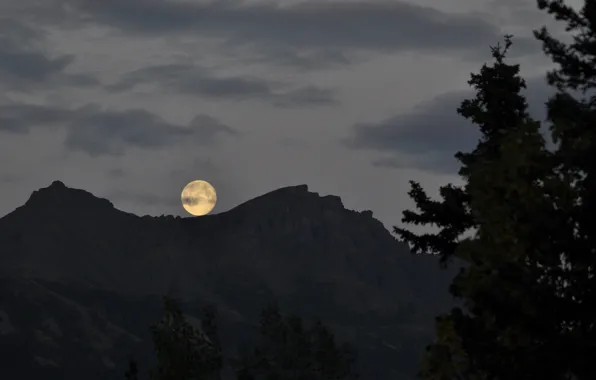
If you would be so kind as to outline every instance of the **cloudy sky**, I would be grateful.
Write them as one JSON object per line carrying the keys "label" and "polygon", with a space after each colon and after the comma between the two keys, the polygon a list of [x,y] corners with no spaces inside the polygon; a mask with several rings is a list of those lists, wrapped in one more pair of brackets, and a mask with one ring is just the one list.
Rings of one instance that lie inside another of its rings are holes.
{"label": "cloudy sky", "polygon": [[490,56],[489,45],[495,45],[507,32],[515,35],[511,59],[519,62],[528,81],[528,96],[535,112],[540,113],[547,91],[543,77],[548,64],[530,31],[553,21],[536,9],[535,0],[336,0],[278,1],[196,0],[2,0],[0,10],[0,216],[26,202],[31,192],[56,180],[110,199],[118,208],[141,215],[182,214],[179,191],[192,179],[207,179],[218,188],[218,213],[261,194],[288,185],[307,184],[313,192],[340,195],[349,209],[369,209],[388,226],[400,222],[401,210],[409,206],[407,180],[419,180],[432,192],[442,183],[457,181],[453,152],[474,146],[476,134],[454,111],[469,92],[466,81]]}

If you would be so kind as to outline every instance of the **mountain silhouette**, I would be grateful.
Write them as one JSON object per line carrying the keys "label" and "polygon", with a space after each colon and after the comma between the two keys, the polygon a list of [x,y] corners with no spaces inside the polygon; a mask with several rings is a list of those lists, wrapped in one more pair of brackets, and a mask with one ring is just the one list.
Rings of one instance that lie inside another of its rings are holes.
{"label": "mountain silhouette", "polygon": [[238,344],[250,340],[260,310],[269,301],[278,300],[283,310],[306,317],[319,317],[358,350],[363,378],[412,378],[416,371],[417,361],[425,345],[432,340],[434,316],[452,305],[446,289],[456,269],[441,270],[435,257],[412,256],[369,211],[359,212],[345,209],[339,197],[319,195],[309,191],[306,185],[281,188],[246,202],[227,212],[200,217],[141,217],[116,209],[112,203],[83,190],[70,188],[58,180],[47,187],[35,191],[24,205],[0,219],[0,351],[11,353],[0,357],[0,367],[5,379],[37,378],[74,380],[83,376],[89,379],[121,378],[128,354],[133,353],[149,361],[152,349],[148,326],[160,317],[161,296],[168,295],[181,299],[190,316],[200,304],[211,303],[217,305],[222,321],[222,337],[232,356]]}

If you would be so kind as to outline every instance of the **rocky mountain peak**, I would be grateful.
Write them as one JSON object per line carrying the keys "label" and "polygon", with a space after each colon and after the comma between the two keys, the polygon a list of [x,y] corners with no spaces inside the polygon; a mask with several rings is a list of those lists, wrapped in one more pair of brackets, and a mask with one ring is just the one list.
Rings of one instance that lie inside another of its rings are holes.
{"label": "rocky mountain peak", "polygon": [[33,192],[29,199],[25,204],[25,207],[32,207],[37,211],[59,207],[65,210],[69,209],[78,210],[110,210],[114,208],[112,203],[106,199],[98,198],[91,193],[84,190],[70,188],[60,181],[55,179],[49,186]]}
{"label": "rocky mountain peak", "polygon": [[66,187],[64,183],[58,180],[56,180],[52,182],[48,188],[59,189],[66,189]]}
{"label": "rocky mountain peak", "polygon": [[340,216],[361,214],[372,218],[372,212],[368,211],[361,212],[361,213],[346,209],[340,197],[333,195],[322,196],[318,193],[309,191],[308,186],[304,184],[303,185],[289,186],[277,189],[255,198],[240,205],[234,209],[234,213],[253,214],[264,215],[278,219],[293,218],[301,215],[312,218],[327,217],[334,215]]}

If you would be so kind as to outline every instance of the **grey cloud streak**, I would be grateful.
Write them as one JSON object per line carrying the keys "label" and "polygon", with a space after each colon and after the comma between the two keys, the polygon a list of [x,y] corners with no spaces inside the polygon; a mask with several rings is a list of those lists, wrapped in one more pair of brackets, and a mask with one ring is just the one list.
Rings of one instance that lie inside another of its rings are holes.
{"label": "grey cloud streak", "polygon": [[[417,107],[409,113],[394,116],[377,122],[359,123],[353,126],[353,136],[343,142],[349,148],[375,151],[388,154],[382,158],[373,161],[373,165],[398,168],[415,167],[433,172],[453,174],[459,166],[453,156],[458,151],[468,151],[473,149],[479,138],[479,133],[476,127],[455,112],[463,100],[474,97],[474,93],[470,90],[445,93]],[[531,115],[538,120],[545,120],[544,104],[553,91],[547,84],[543,77],[535,77],[528,80],[526,94]]]}
{"label": "grey cloud streak", "polygon": [[64,108],[24,104],[0,104],[0,132],[20,134],[29,133],[32,128],[52,128],[65,127],[67,132],[64,144],[70,151],[81,151],[93,156],[122,154],[127,147],[135,147],[147,149],[164,147],[178,144],[191,139],[197,145],[207,145],[216,143],[216,138],[220,135],[238,135],[237,131],[210,116],[202,114],[195,116],[188,126],[173,124],[144,109],[114,110],[105,109],[93,104],[72,110]]}
{"label": "grey cloud streak", "polygon": [[180,64],[167,64],[141,68],[124,74],[118,82],[107,87],[108,91],[119,92],[130,90],[138,84],[147,83],[156,84],[165,90],[179,93],[197,95],[218,100],[256,100],[268,102],[275,106],[280,107],[322,106],[338,104],[334,96],[334,90],[312,86],[295,89],[284,89],[278,90],[274,88],[285,87],[280,83],[275,83],[258,78],[237,76],[229,77],[220,77],[206,69],[196,65]]}
{"label": "grey cloud streak", "polygon": [[346,67],[351,64],[356,62],[355,58],[350,57],[339,49],[333,48],[317,49],[319,48],[305,49],[293,49],[289,47],[277,46],[273,47],[259,44],[247,44],[248,49],[243,49],[242,54],[237,54],[238,60],[250,64],[273,64],[282,67],[286,67],[303,72],[314,70],[322,70]]}
{"label": "grey cloud streak", "polygon": [[[326,47],[346,46],[368,48],[408,48],[416,50],[441,46],[461,47],[480,42],[489,42],[500,34],[495,27],[475,17],[455,14],[446,14],[434,9],[401,2],[376,1],[332,3],[320,1],[311,1],[289,6],[280,6],[271,2],[257,5],[242,5],[239,1],[178,2],[135,0],[108,0],[99,2],[90,0],[71,1],[74,7],[88,12],[90,18],[125,30],[162,33],[193,29],[215,35],[228,34],[233,41],[238,43],[257,40],[296,46],[309,47],[315,45]],[[412,36],[424,37],[419,39]]]}
{"label": "grey cloud streak", "polygon": [[[498,41],[507,32],[474,14],[447,13],[431,8],[400,1],[384,1],[366,0],[343,2],[330,2],[314,0],[283,6],[278,2],[271,1],[252,4],[234,0],[191,1],[143,0],[66,0],[52,6],[44,5],[45,22],[59,23],[67,19],[82,24],[92,23],[108,26],[126,33],[159,36],[193,32],[202,37],[211,37],[223,40],[228,47],[250,46],[262,56],[292,66],[306,68],[317,68],[317,56],[323,66],[347,64],[350,60],[343,54],[349,50],[378,52],[422,51],[435,53],[457,51],[463,57],[476,54],[478,50]],[[519,38],[515,50],[523,53],[540,51],[533,39]],[[305,56],[297,53],[305,51],[309,53]]]}
{"label": "grey cloud streak", "polygon": [[61,55],[51,59],[40,46],[44,38],[43,33],[27,25],[8,18],[0,18],[0,87],[15,91],[29,91],[52,85],[83,86],[98,85],[98,80],[88,73],[69,74],[64,72],[75,59],[74,55]]}

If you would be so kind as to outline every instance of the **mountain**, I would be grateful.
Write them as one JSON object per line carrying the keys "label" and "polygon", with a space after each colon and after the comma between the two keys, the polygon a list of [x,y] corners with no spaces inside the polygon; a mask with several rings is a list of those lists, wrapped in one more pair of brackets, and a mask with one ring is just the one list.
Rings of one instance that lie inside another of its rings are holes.
{"label": "mountain", "polygon": [[222,339],[233,356],[235,347],[254,336],[259,311],[270,300],[278,300],[282,310],[308,317],[319,317],[358,349],[364,379],[411,378],[415,373],[419,355],[432,338],[434,316],[453,305],[446,289],[456,269],[441,270],[435,257],[412,256],[368,211],[358,212],[345,209],[339,197],[319,195],[309,191],[306,185],[282,188],[258,197],[224,213],[194,218],[136,216],[116,209],[112,203],[83,190],[70,188],[56,180],[48,187],[35,191],[24,205],[0,219],[0,353],[0,367],[6,380],[35,378],[75,380],[83,375],[89,379],[121,379],[128,355],[134,354],[146,364],[150,361],[152,347],[148,327],[160,317],[162,295],[169,295],[181,299],[187,313],[196,317],[197,306],[212,303],[217,306],[222,320]]}

